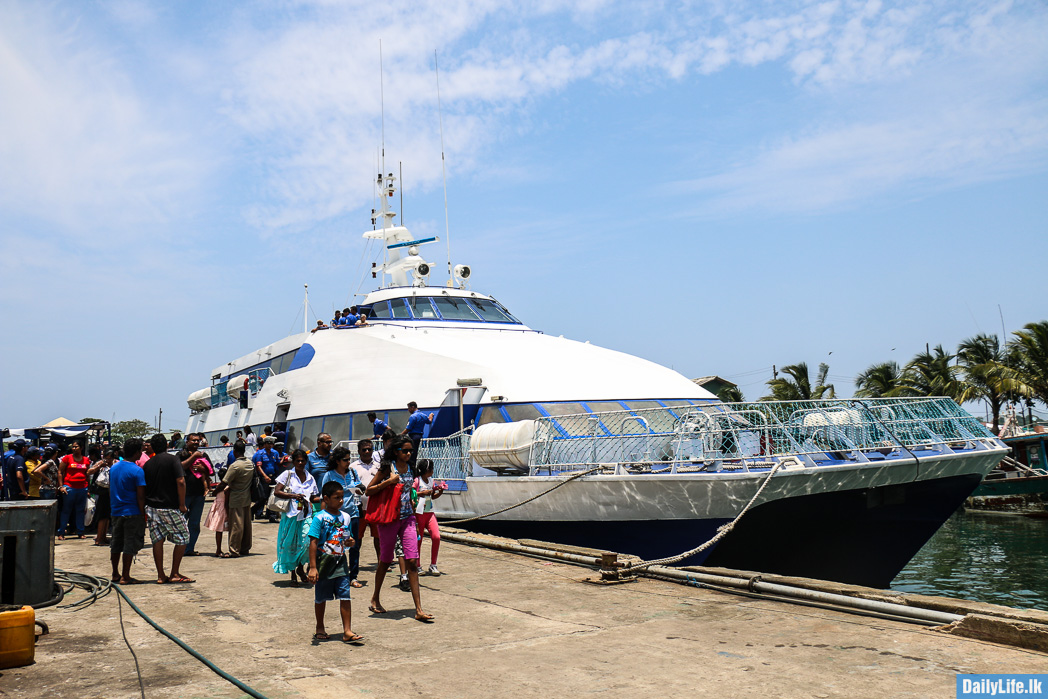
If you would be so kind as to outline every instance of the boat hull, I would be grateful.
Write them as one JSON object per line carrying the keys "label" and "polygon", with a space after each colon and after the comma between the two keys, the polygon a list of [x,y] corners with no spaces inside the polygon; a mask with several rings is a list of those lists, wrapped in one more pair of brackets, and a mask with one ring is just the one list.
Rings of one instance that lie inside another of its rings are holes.
{"label": "boat hull", "polygon": [[[762,497],[714,547],[677,564],[717,566],[744,570],[821,579],[884,588],[977,487],[983,475],[999,461],[1004,450],[986,450],[965,454],[951,454],[863,467],[815,467],[775,475]],[[647,560],[672,556],[691,549],[712,537],[720,526],[733,519],[753,494],[762,477],[757,473],[717,478],[654,476],[647,479],[604,477],[581,479],[526,505],[494,517],[463,524],[464,528],[506,537],[535,539],[637,555]],[[502,480],[502,508],[513,503],[514,496],[543,491],[551,485],[548,479],[475,478],[467,480],[467,491],[441,499],[447,517],[469,515],[460,507],[470,500],[497,510],[491,491]],[[514,480],[527,483],[527,487],[509,485]],[[544,481],[538,489],[531,482]]]}

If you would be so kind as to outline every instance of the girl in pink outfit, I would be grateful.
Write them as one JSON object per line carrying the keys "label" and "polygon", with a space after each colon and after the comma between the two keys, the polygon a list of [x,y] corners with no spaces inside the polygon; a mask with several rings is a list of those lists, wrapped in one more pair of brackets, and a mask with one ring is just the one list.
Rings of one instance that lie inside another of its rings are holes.
{"label": "girl in pink outfit", "polygon": [[431,538],[431,563],[428,570],[428,574],[436,576],[441,574],[436,566],[440,542],[440,533],[433,507],[433,500],[439,497],[443,492],[443,484],[432,482],[434,467],[430,459],[419,459],[416,466],[419,477],[415,479],[414,486],[418,495],[419,501],[416,511],[416,518],[420,553],[423,532],[428,530]]}

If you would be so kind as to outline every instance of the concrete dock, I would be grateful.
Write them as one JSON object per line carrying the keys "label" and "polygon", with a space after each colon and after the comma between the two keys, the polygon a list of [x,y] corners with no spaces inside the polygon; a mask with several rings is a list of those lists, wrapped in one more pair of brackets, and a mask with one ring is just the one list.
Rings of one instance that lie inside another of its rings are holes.
{"label": "concrete dock", "polygon": [[[430,626],[414,620],[409,594],[395,588],[396,576],[387,577],[381,601],[390,613],[376,617],[367,611],[373,585],[375,554],[369,539],[362,549],[362,579],[368,582],[353,601],[353,629],[367,638],[362,647],[341,644],[336,605],[328,604],[328,642],[313,642],[313,590],[290,587],[288,577],[272,573],[277,525],[258,524],[253,555],[242,559],[187,558],[182,569],[196,584],[129,586],[124,590],[149,616],[228,672],[269,697],[425,696],[442,697],[658,696],[775,697],[954,697],[957,673],[1042,673],[1048,671],[1048,654],[945,634],[925,627],[814,608],[748,598],[651,579],[606,586],[586,582],[595,572],[563,563],[446,542],[440,552],[441,577],[421,577],[423,606],[437,618]],[[37,614],[51,629],[37,643],[35,665],[0,671],[0,697],[139,697],[135,663],[122,638],[116,593],[111,595],[77,612],[48,607]],[[147,697],[240,697],[245,695],[150,627],[124,603],[124,629],[139,658]],[[56,542],[57,568],[108,577],[108,549],[91,546],[91,539]],[[148,548],[132,568],[135,578],[156,580]],[[200,550],[213,551],[213,536],[204,530]],[[423,543],[423,561],[428,561],[429,541]]]}

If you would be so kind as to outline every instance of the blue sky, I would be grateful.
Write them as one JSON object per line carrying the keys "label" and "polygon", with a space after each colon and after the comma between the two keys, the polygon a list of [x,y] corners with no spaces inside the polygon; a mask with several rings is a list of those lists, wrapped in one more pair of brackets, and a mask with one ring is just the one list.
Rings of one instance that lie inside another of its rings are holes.
{"label": "blue sky", "polygon": [[[0,301],[5,319],[0,426],[28,426],[61,416],[153,420],[162,407],[165,427],[185,424],[187,394],[207,385],[210,369],[300,328],[303,284],[309,283],[312,309],[325,319],[363,286],[360,274],[381,130],[379,40],[384,57],[386,170],[404,172],[405,223],[417,234],[445,235],[434,55],[439,57],[453,262],[472,265],[474,289],[493,294],[532,327],[645,356],[692,377],[716,373],[737,380],[750,399],[762,395],[773,364],[827,361],[839,394],[850,395],[855,374],[879,360],[906,361],[927,343],[950,346],[978,332],[1000,332],[999,304],[1008,330],[1044,319],[1048,192],[1048,9],[1042,2],[724,2],[498,1],[165,3],[160,2],[0,2]],[[444,243],[424,249],[438,270],[447,266]]]}

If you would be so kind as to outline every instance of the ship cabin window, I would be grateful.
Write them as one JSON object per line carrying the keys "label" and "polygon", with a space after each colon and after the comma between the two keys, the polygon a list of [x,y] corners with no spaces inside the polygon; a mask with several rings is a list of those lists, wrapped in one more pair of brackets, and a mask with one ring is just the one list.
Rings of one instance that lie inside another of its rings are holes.
{"label": "ship cabin window", "polygon": [[457,299],[453,297],[433,297],[433,300],[442,318],[446,320],[478,321],[479,319],[463,298]]}
{"label": "ship cabin window", "polygon": [[396,319],[407,319],[411,318],[411,313],[406,305],[405,299],[400,298],[398,299],[393,299],[389,302],[392,308],[392,317]]}
{"label": "ship cabin window", "polygon": [[437,313],[433,307],[429,297],[413,297],[408,298],[409,304],[413,316],[418,319],[438,319]]}
{"label": "ship cabin window", "polygon": [[586,404],[593,413],[621,411],[625,409],[625,406],[615,401],[591,401]]}
{"label": "ship cabin window", "polygon": [[493,423],[504,423],[506,420],[499,406],[495,405],[489,405],[482,408],[477,424],[477,426]]}
{"label": "ship cabin window", "polygon": [[350,438],[350,415],[335,415],[329,416],[324,420],[323,431],[331,435],[332,439],[332,447],[337,444]]}
{"label": "ship cabin window", "polygon": [[368,316],[371,319],[387,319],[391,318],[391,315],[388,302],[383,301],[374,304]]}
{"label": "ship cabin window", "polygon": [[323,418],[311,418],[304,421],[301,429],[300,438],[300,447],[312,451],[316,446],[316,438],[321,432],[323,424]]}
{"label": "ship cabin window", "polygon": [[485,321],[506,323],[507,322],[517,322],[511,316],[501,311],[497,304],[485,299],[474,298],[469,300],[469,303]]}
{"label": "ship cabin window", "polygon": [[397,410],[395,411],[389,411],[386,420],[387,423],[392,430],[398,434],[406,428],[409,414],[407,410]]}
{"label": "ship cabin window", "polygon": [[[356,449],[356,442],[363,438],[372,438],[374,429],[373,424],[367,420],[367,413],[357,413],[352,416],[352,442],[351,446],[354,452]],[[376,450],[381,447],[381,442],[376,446]],[[381,420],[382,414],[378,412],[378,416]]]}
{"label": "ship cabin window", "polygon": [[587,412],[580,403],[544,403],[540,406],[552,417],[583,414]]}
{"label": "ship cabin window", "polygon": [[532,404],[517,404],[506,406],[506,411],[511,421],[514,422],[524,420],[534,420],[543,417],[537,407]]}

